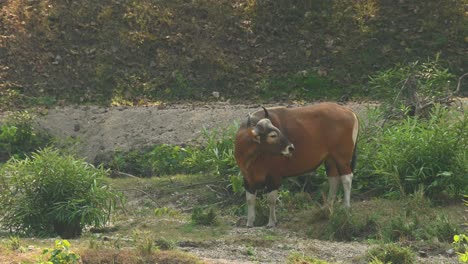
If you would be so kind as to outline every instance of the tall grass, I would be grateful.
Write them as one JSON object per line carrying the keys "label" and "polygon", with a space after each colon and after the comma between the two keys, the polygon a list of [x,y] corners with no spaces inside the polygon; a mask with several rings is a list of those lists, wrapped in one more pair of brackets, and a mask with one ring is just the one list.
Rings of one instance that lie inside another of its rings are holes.
{"label": "tall grass", "polygon": [[149,150],[137,150],[133,151],[116,153],[108,165],[113,169],[131,173],[134,173],[139,176],[161,176],[179,174],[206,173],[210,173],[227,179],[231,176],[240,174],[233,155],[234,149],[234,135],[238,125],[235,124],[224,130],[204,130],[202,136],[203,146],[181,146],[164,144],[156,146]]}
{"label": "tall grass", "polygon": [[426,195],[434,198],[442,194],[453,196],[458,196],[468,191],[468,140],[468,115],[452,110],[448,110],[439,105],[434,108],[428,119],[424,119],[409,117],[400,121],[389,121],[384,128],[376,126],[374,131],[365,134],[366,138],[361,138],[360,165],[356,182],[360,181],[362,177],[368,188],[376,188],[390,196],[411,194],[422,188]]}

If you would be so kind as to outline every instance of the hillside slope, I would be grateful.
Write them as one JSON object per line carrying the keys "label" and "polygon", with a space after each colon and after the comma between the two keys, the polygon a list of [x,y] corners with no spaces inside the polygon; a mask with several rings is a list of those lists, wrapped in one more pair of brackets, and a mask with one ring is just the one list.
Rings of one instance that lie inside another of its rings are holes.
{"label": "hillside slope", "polygon": [[293,0],[234,0],[98,0],[66,1],[8,0],[0,2],[0,91],[2,108],[12,107],[17,102],[30,101],[41,104],[68,102],[125,102],[139,104],[148,100],[208,100],[216,90],[223,98],[242,99],[296,99],[339,98],[344,95],[366,95],[365,85],[369,75],[401,63],[427,60],[439,53],[444,65],[457,75],[466,71],[468,62],[464,59],[467,33],[466,0],[439,1],[435,0],[422,1],[408,0],[393,1],[377,0]]}

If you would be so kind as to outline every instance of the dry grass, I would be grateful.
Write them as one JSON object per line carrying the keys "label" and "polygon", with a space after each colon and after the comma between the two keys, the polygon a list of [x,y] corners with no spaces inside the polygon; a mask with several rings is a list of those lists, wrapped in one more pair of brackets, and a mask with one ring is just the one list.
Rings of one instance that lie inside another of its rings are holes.
{"label": "dry grass", "polygon": [[108,249],[104,250],[96,249],[86,249],[78,251],[84,264],[96,264],[111,263],[118,264],[122,263],[129,264],[152,263],[169,264],[182,264],[203,263],[203,261],[193,255],[179,251],[156,251],[149,255],[143,256],[133,249]]}

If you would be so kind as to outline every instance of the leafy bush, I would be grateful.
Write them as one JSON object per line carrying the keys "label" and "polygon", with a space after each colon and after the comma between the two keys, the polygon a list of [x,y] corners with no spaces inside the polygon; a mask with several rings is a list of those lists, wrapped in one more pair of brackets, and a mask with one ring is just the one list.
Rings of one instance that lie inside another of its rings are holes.
{"label": "leafy bush", "polygon": [[386,103],[382,105],[388,114],[397,115],[407,114],[409,112],[413,115],[419,116],[424,114],[426,107],[431,106],[433,102],[438,102],[442,99],[450,95],[456,85],[450,84],[454,77],[448,70],[440,65],[438,54],[435,59],[422,63],[417,61],[408,65],[398,65],[393,68],[379,72],[370,78],[369,85],[374,99],[382,100]]}
{"label": "leafy bush", "polygon": [[122,196],[111,189],[105,182],[108,172],[101,167],[97,168],[83,161],[68,155],[63,155],[56,150],[47,148],[34,153],[24,160],[11,160],[3,167],[0,177],[0,216],[0,224],[14,232],[38,235],[51,235],[55,232],[63,237],[72,237],[80,235],[84,225],[102,226],[106,223],[115,207],[117,202]]}
{"label": "leafy bush", "polygon": [[44,256],[49,255],[49,256],[45,262],[41,262],[40,264],[76,264],[81,263],[80,260],[80,256],[70,250],[71,244],[66,240],[57,240],[56,239],[54,248],[46,249],[43,251],[42,255]]}
{"label": "leafy bush", "polygon": [[125,153],[120,152],[115,155],[109,163],[111,168],[143,176],[147,176],[158,175],[158,176],[179,174],[180,173],[214,173],[219,176],[228,178],[230,176],[239,174],[233,153],[234,149],[234,135],[238,125],[234,125],[224,130],[214,130],[210,131],[204,130],[202,135],[205,143],[203,147],[190,146],[186,147],[164,144],[155,146],[151,150],[138,151],[136,150]]}
{"label": "leafy bush", "polygon": [[468,115],[446,110],[438,105],[431,114],[428,120],[415,118],[407,118],[401,121],[395,121],[365,138],[360,139],[365,148],[360,150],[360,163],[359,174],[366,172],[367,176],[377,179],[365,184],[371,185],[375,188],[380,189],[384,186],[388,186],[387,194],[398,194],[403,195],[413,193],[422,187],[426,195],[433,198],[443,193],[451,195],[459,195],[468,191],[468,180],[465,176],[468,170]]}
{"label": "leafy bush", "polygon": [[380,261],[382,263],[392,263],[410,264],[416,262],[416,257],[414,253],[410,248],[406,247],[402,247],[397,244],[386,244],[370,249],[367,254],[369,261],[374,261],[373,263],[380,263],[375,261]]}
{"label": "leafy bush", "polygon": [[32,127],[32,116],[26,111],[22,112],[19,112],[8,117],[3,124],[0,124],[0,162],[8,160],[10,157],[23,158],[29,153],[37,149],[37,148],[45,146],[48,140],[47,136],[41,133],[39,133]]}

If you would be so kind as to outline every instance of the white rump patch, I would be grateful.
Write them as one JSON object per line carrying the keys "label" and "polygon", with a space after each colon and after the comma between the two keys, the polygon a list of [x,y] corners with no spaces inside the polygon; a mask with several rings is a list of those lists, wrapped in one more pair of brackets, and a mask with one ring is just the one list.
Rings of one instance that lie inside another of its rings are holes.
{"label": "white rump patch", "polygon": [[355,113],[353,113],[355,118],[355,122],[353,128],[352,138],[353,140],[353,144],[356,145],[357,138],[358,134],[359,126],[359,122],[357,117]]}

